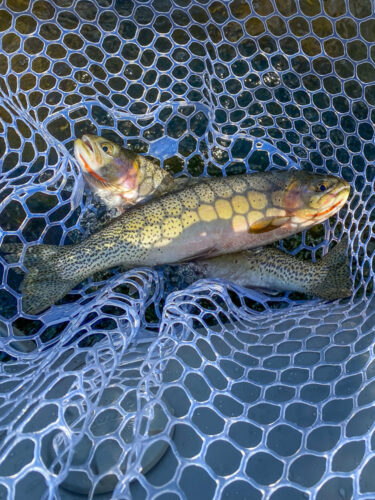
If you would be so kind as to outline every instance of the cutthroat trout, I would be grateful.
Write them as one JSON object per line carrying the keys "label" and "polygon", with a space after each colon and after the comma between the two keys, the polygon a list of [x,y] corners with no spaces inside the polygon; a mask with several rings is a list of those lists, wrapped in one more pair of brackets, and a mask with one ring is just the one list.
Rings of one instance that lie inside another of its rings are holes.
{"label": "cutthroat trout", "polygon": [[[31,247],[27,253],[24,262],[29,271],[20,288],[23,294],[22,305],[25,313],[36,314],[59,300],[81,281],[96,272],[120,265],[130,268],[175,263],[225,254],[264,245],[289,236],[321,222],[336,213],[345,204],[351,188],[346,181],[329,175],[320,175],[299,171],[285,171],[275,171],[221,178],[209,178],[204,182],[188,186],[184,190],[167,194],[146,204],[133,207],[99,231],[80,243],[64,247],[41,245]],[[3,251],[12,253],[12,246],[3,246]]]}
{"label": "cutthroat trout", "polygon": [[[185,281],[191,283],[202,278],[224,279],[245,287],[254,287],[287,291],[296,291],[331,300],[351,295],[351,281],[347,256],[346,257],[347,238],[344,239],[327,255],[315,263],[308,261],[302,261],[275,248],[265,247],[178,265],[178,272],[181,276],[185,275]],[[182,178],[171,178],[160,175],[156,178],[162,181],[155,194],[151,193],[147,199],[157,196],[161,186],[165,191],[172,192],[203,180],[202,179]],[[84,142],[89,140],[93,145],[91,149],[86,155],[87,161],[97,166],[99,172],[104,165],[105,161],[104,155],[95,155],[93,150],[107,144],[101,137],[89,135],[82,138]],[[104,203],[111,208],[115,194],[110,186],[102,185],[99,195]],[[121,161],[112,161],[110,165],[111,174],[122,170],[122,175],[126,175]],[[126,151],[114,144],[112,150],[113,158],[126,154]],[[119,202],[116,209],[124,211],[128,205]],[[153,171],[162,170],[157,164],[153,164]],[[92,175],[88,170],[84,179],[89,180]],[[132,201],[136,205],[139,201],[136,195]],[[141,189],[135,189],[133,193],[141,193]],[[79,139],[77,145],[79,149]]]}
{"label": "cutthroat trout", "polygon": [[255,287],[286,291],[296,291],[329,300],[344,298],[350,296],[352,291],[352,286],[347,255],[347,238],[343,238],[330,252],[315,263],[301,260],[278,249],[271,247],[252,249],[241,252],[221,256],[180,265],[179,273],[193,275],[193,281],[203,278],[223,279],[244,287]]}
{"label": "cutthroat trout", "polygon": [[160,167],[157,163],[150,160],[145,157],[125,148],[121,147],[115,143],[102,137],[86,134],[80,139],[76,139],[74,145],[74,154],[83,174],[85,180],[91,189],[104,203],[109,208],[116,208],[122,211],[131,206],[171,191],[176,183],[172,176]]}

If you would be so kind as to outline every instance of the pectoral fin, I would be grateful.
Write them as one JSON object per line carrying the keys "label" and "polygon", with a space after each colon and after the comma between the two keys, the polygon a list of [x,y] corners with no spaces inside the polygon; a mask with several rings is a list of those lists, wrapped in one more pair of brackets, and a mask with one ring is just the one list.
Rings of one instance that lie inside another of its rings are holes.
{"label": "pectoral fin", "polygon": [[285,218],[277,217],[266,217],[257,221],[256,221],[249,227],[248,232],[251,234],[258,234],[268,232],[276,229],[286,222]]}

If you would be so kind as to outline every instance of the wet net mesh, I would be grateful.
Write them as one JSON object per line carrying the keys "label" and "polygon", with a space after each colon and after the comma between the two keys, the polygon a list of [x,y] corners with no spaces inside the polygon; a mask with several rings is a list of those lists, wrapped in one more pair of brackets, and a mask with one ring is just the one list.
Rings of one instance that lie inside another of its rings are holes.
{"label": "wet net mesh", "polygon": [[24,253],[18,262],[8,263],[0,256],[0,437],[0,497],[6,499],[76,498],[157,499],[267,499],[278,500],[375,498],[375,369],[374,352],[375,302],[374,294],[375,244],[374,240],[375,6],[371,0],[200,0],[96,0],[9,0],[0,2],[0,221],[1,243],[21,242],[25,249],[36,243],[69,244],[80,240],[103,210],[86,190],[72,155],[73,140],[86,132],[98,134],[158,159],[172,175],[224,175],[278,168],[301,168],[340,175],[352,184],[351,200],[338,216],[302,235],[285,240],[280,247],[304,258],[319,257],[347,232],[355,293],[351,299],[326,303],[290,294],[272,295],[238,288],[228,283],[202,280],[182,290],[171,287],[168,273],[146,268],[120,273],[110,271],[85,282],[57,305],[38,317],[22,314],[19,291]]}

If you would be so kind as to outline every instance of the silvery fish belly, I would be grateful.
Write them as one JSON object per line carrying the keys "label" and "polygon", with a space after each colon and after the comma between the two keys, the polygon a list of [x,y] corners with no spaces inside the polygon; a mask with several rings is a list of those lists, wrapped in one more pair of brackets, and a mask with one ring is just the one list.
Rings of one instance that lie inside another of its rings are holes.
{"label": "silvery fish belly", "polygon": [[223,178],[211,178],[177,192],[170,193],[139,206],[133,208],[98,232],[79,244],[60,248],[47,245],[33,247],[27,255],[24,262],[29,272],[22,286],[24,311],[35,313],[51,305],[71,290],[74,286],[94,272],[120,265],[130,268],[138,266],[174,263],[197,258],[219,255],[267,244],[283,238],[316,224],[336,213],[347,200],[350,188],[346,181],[332,176],[311,174],[304,172],[291,170],[285,171],[269,172]]}

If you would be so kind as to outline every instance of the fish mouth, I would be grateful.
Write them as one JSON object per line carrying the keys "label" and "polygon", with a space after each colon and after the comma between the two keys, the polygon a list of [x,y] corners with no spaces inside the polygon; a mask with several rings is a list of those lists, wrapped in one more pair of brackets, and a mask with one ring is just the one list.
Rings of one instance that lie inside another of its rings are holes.
{"label": "fish mouth", "polygon": [[323,210],[319,211],[313,215],[314,219],[323,217],[327,218],[328,214],[332,215],[338,211],[346,202],[349,196],[350,192],[350,185],[345,182],[333,189],[329,195],[328,201],[326,205]]}
{"label": "fish mouth", "polygon": [[87,135],[83,135],[81,139],[76,139],[74,143],[74,153],[75,157],[82,169],[84,173],[89,172],[91,175],[93,170],[90,165],[96,162],[96,158],[94,146],[90,139]]}
{"label": "fish mouth", "polygon": [[335,186],[330,192],[324,195],[321,200],[321,204],[315,210],[309,209],[301,209],[293,213],[287,212],[287,216],[290,216],[293,224],[299,225],[305,229],[309,228],[313,225],[318,224],[326,220],[338,212],[346,202],[350,193],[350,185],[343,180],[339,185]]}
{"label": "fish mouth", "polygon": [[96,159],[95,148],[93,143],[88,135],[84,135],[81,139],[76,139],[74,145],[74,155],[80,166],[83,174],[86,179],[90,182],[94,180],[98,181],[102,185],[106,185],[107,181],[100,175],[99,175],[91,165],[95,165],[97,160]]}
{"label": "fish mouth", "polygon": [[74,143],[74,154],[76,158],[79,162],[82,167],[86,168],[85,163],[92,163],[96,158],[95,149],[93,144],[88,135],[83,135],[81,139],[76,139]]}
{"label": "fish mouth", "polygon": [[86,142],[85,142],[81,139],[76,139],[74,143],[74,155],[76,159],[82,168],[85,168],[85,163],[91,161],[93,155],[92,154],[92,148],[89,148]]}
{"label": "fish mouth", "polygon": [[91,153],[93,154],[95,153],[94,150],[93,146],[88,135],[83,135],[81,140],[82,142]]}

